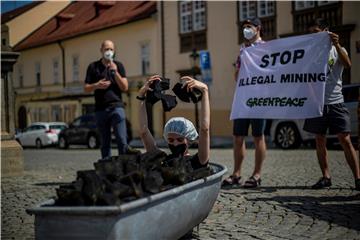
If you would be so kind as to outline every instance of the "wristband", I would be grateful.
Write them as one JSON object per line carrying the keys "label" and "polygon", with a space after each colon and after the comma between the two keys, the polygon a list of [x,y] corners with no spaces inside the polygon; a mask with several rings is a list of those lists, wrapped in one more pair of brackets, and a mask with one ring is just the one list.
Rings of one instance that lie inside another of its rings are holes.
{"label": "wristband", "polygon": [[147,98],[144,96],[138,96],[135,98],[141,101],[143,101]]}

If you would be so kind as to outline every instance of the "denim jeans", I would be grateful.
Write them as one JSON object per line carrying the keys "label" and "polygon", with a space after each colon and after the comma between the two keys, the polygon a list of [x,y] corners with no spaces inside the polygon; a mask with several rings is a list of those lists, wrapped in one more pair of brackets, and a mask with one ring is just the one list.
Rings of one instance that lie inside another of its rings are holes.
{"label": "denim jeans", "polygon": [[112,126],[115,136],[119,155],[126,152],[128,147],[127,142],[127,136],[126,123],[125,112],[122,107],[109,107],[102,111],[98,111],[95,113],[96,119],[97,127],[100,133],[101,139],[101,154],[103,158],[111,157],[111,128]]}

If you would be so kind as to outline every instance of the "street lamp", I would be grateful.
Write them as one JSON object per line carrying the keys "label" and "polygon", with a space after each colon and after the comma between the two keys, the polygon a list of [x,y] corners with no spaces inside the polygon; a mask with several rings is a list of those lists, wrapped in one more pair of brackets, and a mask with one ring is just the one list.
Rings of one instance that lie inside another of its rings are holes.
{"label": "street lamp", "polygon": [[[197,51],[195,47],[192,51],[193,52],[189,55],[191,62],[192,65],[191,72],[193,78],[196,78],[196,75],[198,72],[199,71],[197,65],[197,58],[199,57],[199,53],[198,55]],[[195,103],[195,124],[197,131],[199,128],[199,124],[198,103]]]}

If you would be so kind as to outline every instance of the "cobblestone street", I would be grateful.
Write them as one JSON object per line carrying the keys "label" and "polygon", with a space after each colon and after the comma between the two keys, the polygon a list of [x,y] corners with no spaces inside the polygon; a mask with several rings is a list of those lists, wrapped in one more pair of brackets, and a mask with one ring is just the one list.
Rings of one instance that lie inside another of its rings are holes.
{"label": "cobblestone street", "polygon": [[[270,149],[267,154],[267,158],[264,165],[262,179],[262,187],[255,190],[249,190],[238,187],[227,189],[222,189],[212,211],[206,220],[194,229],[193,239],[342,239],[360,239],[360,192],[355,191],[353,178],[342,151],[333,150],[329,151],[330,163],[333,185],[330,189],[322,190],[312,190],[308,187],[316,182],[321,175],[316,158],[315,149],[305,149],[286,151]],[[2,196],[2,226],[1,239],[34,239],[34,217],[26,214],[25,210],[55,195],[55,189],[59,184],[74,181],[77,170],[93,169],[93,163],[99,159],[100,155],[99,150],[76,149],[62,150],[49,148],[40,150],[32,149],[24,149],[24,156],[25,171],[23,176],[2,178],[1,190]],[[228,166],[228,176],[232,170],[232,149],[216,149],[212,151],[211,161]],[[250,148],[246,159],[243,164],[243,179],[249,177],[252,171],[254,160],[254,150]]]}

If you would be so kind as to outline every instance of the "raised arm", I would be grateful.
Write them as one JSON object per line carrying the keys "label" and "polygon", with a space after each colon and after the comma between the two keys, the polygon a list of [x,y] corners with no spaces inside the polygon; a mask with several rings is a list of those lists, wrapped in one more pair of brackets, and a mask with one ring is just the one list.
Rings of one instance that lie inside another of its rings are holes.
{"label": "raised arm", "polygon": [[186,76],[181,78],[181,79],[186,81],[186,85],[189,92],[194,88],[199,89],[203,94],[201,102],[200,119],[199,140],[198,149],[198,153],[199,159],[201,164],[204,164],[208,162],[210,157],[210,115],[209,96],[208,89],[207,85],[190,77]]}
{"label": "raised arm", "polygon": [[[145,148],[147,152],[152,151],[157,149],[156,143],[154,138],[151,133],[148,127],[148,123],[146,107],[146,102],[143,100],[140,102],[139,113],[139,118],[140,136]],[[158,75],[154,75],[148,79],[144,85],[139,91],[138,98],[143,99],[146,97],[146,92],[149,90],[153,90],[149,87],[153,81],[157,81],[161,79]]]}
{"label": "raised arm", "polygon": [[331,40],[337,51],[339,56],[339,58],[345,69],[346,68],[350,68],[351,66],[351,61],[346,51],[344,51],[339,42],[339,36],[337,34],[330,32],[329,31],[329,35],[331,39]]}

